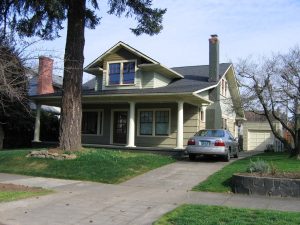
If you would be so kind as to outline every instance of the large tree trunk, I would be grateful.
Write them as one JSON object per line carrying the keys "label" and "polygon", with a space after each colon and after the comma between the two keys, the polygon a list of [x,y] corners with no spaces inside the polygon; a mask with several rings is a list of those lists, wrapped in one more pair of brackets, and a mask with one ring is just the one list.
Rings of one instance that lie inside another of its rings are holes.
{"label": "large tree trunk", "polygon": [[66,45],[65,49],[64,64],[63,93],[61,107],[60,134],[59,140],[60,142],[60,149],[68,151],[75,151],[81,149],[81,125],[82,107],[81,103],[82,83],[83,70],[84,56],[83,57],[85,39],[84,38],[85,14],[85,10],[86,0],[68,0],[68,23]]}

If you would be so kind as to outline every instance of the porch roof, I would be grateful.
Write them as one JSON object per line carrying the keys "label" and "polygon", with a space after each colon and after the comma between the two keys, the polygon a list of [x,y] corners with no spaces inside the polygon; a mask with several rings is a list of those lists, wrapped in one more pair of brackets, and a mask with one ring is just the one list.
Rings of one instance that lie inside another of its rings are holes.
{"label": "porch roof", "polygon": [[[170,102],[174,102],[183,101],[190,104],[199,106],[202,105],[207,105],[213,102],[209,101],[211,100],[206,99],[195,93],[187,92],[183,93],[140,93],[132,94],[134,93],[124,94],[126,93],[120,94],[113,94],[83,95],[82,98],[82,104],[95,103],[127,103],[133,101],[137,103],[153,103]],[[41,104],[57,106],[60,106],[61,100],[61,95],[47,94],[49,95],[41,95],[33,97],[32,98],[36,103]]]}

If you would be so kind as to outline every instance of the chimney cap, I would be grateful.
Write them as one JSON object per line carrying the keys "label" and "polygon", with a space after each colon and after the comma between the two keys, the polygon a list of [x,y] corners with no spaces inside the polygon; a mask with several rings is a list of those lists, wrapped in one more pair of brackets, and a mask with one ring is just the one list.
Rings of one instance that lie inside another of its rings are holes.
{"label": "chimney cap", "polygon": [[213,38],[217,38],[219,36],[216,34],[211,34],[212,39]]}

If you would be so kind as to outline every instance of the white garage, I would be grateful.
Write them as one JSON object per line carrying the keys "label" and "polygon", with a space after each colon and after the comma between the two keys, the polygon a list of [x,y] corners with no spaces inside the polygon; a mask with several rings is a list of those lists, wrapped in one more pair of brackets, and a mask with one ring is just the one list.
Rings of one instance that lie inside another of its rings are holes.
{"label": "white garage", "polygon": [[[280,142],[276,139],[275,139],[270,126],[268,122],[264,116],[260,114],[256,114],[252,112],[245,112],[245,115],[246,121],[244,121],[242,125],[243,143],[243,150],[246,151],[256,150],[261,151],[265,150],[268,144],[272,144],[275,149],[273,150],[278,151],[282,148],[281,143],[277,143]],[[273,122],[274,125],[276,130],[280,133],[282,133],[282,127],[280,123],[278,122]]]}
{"label": "white garage", "polygon": [[248,143],[247,150],[261,150],[259,151],[265,150],[268,144],[272,144],[273,142],[273,136],[270,130],[248,130]]}

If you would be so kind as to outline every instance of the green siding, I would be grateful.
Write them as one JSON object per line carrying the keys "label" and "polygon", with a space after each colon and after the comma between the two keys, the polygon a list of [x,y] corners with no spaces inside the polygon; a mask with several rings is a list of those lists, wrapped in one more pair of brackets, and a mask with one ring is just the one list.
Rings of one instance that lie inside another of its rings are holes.
{"label": "green siding", "polygon": [[171,79],[164,76],[160,74],[156,73],[155,72],[154,79],[154,88],[166,86],[171,82]]}
{"label": "green siding", "polygon": [[[135,113],[136,117],[135,121],[136,125],[135,130],[135,145],[143,147],[169,147],[174,148],[176,147],[177,131],[177,111],[178,103],[136,103],[136,111]],[[154,136],[146,137],[140,136],[137,134],[138,118],[139,114],[138,113],[139,109],[161,109],[170,109],[171,123],[170,131],[170,135],[165,137]],[[82,135],[82,140],[83,144],[101,144],[108,145],[110,144],[111,124],[111,114],[112,110],[117,109],[122,109],[129,110],[129,106],[128,102],[123,104],[87,104],[83,105],[83,110],[88,109],[103,109],[103,114],[104,118],[103,123],[103,136]],[[187,142],[188,138],[194,135],[198,128],[198,107],[184,103],[184,146]]]}
{"label": "green siding", "polygon": [[141,77],[142,88],[153,88],[154,86],[154,72],[149,72],[143,71]]}

